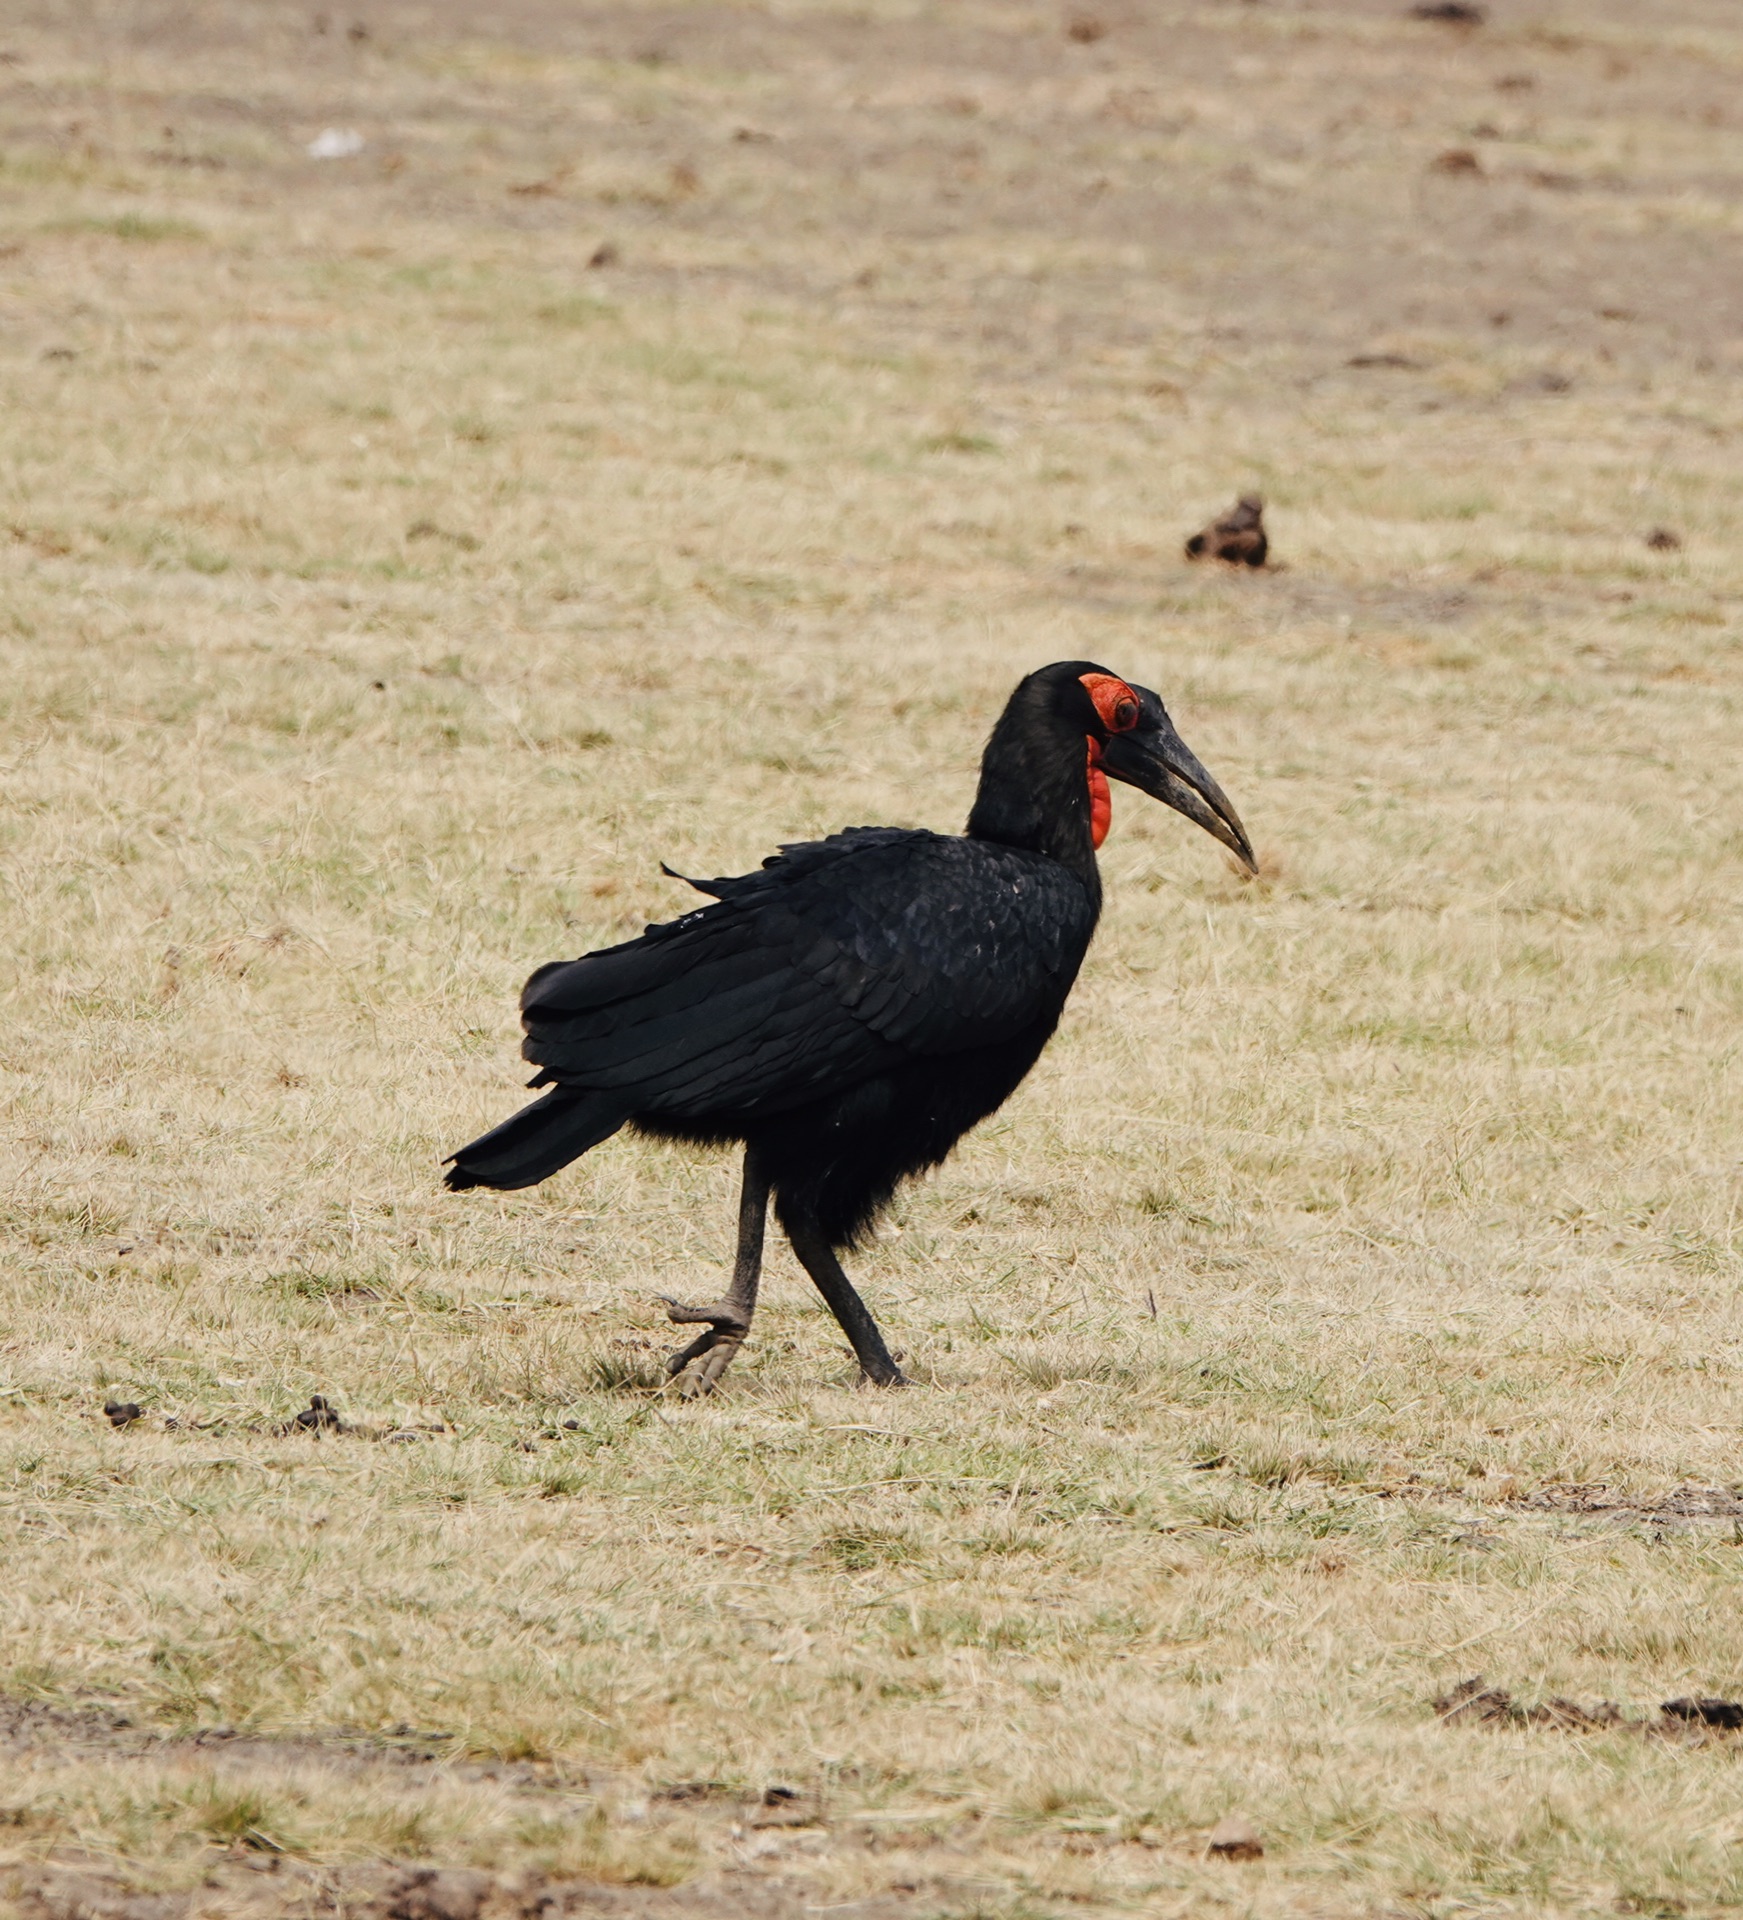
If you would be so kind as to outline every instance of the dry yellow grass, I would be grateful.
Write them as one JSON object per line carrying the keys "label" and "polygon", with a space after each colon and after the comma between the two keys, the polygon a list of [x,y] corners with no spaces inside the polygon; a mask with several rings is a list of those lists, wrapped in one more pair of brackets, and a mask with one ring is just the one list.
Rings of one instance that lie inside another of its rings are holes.
{"label": "dry yellow grass", "polygon": [[[1507,8],[1480,34],[1447,33],[1378,6],[1111,5],[1073,37],[1050,5],[377,8],[319,31],[300,7],[18,2],[0,29],[0,583],[7,951],[0,1375],[0,1854],[25,1865],[94,1857],[191,1896],[225,1847],[331,1867],[382,1856],[595,1876],[751,1910],[961,1914],[1709,1911],[1743,1899],[1732,1748],[1437,1724],[1427,1701],[1462,1675],[1633,1706],[1743,1686],[1734,1524],[1669,1515],[1675,1490],[1738,1484],[1743,955],[1736,103],[1743,34],[1720,0]],[[986,727],[1020,671],[1082,654],[1160,687],[1270,858],[1264,885],[1239,885],[1204,838],[1131,795],[1117,801],[1105,923],[1059,1038],[1022,1094],[900,1209],[857,1275],[919,1387],[858,1393],[836,1332],[782,1249],[755,1337],[717,1401],[690,1406],[644,1386],[670,1339],[652,1296],[708,1293],[729,1249],[732,1165],[621,1138],[532,1195],[444,1197],[437,1161],[515,1101],[513,993],[532,963],[617,938],[685,902],[656,868],[733,872],[784,840],[867,819],[956,826]],[[1177,541],[1243,485],[1267,492],[1281,570],[1255,578],[1187,569]],[[759,1830],[731,1809],[776,1782],[818,1797],[817,1825]],[[1265,1835],[1263,1862],[1207,1860],[1204,1832],[1237,1809]],[[316,1390],[366,1430],[320,1440],[275,1429]],[[357,127],[362,155],[305,159],[323,127]],[[1434,173],[1439,151],[1476,146],[1481,173]],[[103,1400],[138,1399],[149,1418],[111,1433]],[[226,1724],[249,1741],[151,1741]]]}

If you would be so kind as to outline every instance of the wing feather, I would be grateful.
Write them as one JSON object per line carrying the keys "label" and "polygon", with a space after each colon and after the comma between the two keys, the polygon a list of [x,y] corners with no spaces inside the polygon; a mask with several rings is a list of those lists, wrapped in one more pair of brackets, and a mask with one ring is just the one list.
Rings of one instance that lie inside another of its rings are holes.
{"label": "wing feather", "polygon": [[982,842],[893,829],[861,829],[784,849],[753,875],[691,883],[717,900],[630,942],[536,971],[523,994],[524,1055],[544,1069],[536,1081],[619,1092],[651,1115],[771,1113],[908,1060],[994,1045],[1059,1012],[1082,958],[1096,917],[1087,891],[1069,870],[1044,857]]}

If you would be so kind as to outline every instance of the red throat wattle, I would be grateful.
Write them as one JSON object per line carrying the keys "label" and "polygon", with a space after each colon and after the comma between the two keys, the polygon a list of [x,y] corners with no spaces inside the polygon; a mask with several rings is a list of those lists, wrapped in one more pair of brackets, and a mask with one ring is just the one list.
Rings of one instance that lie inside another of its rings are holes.
{"label": "red throat wattle", "polygon": [[[1140,712],[1138,697],[1130,687],[1115,676],[1101,673],[1081,675],[1082,683],[1090,695],[1099,717],[1110,732],[1126,732],[1136,725]],[[1101,766],[1102,747],[1094,736],[1086,736],[1088,752],[1088,786],[1091,814],[1092,843],[1097,850],[1103,844],[1111,824],[1111,795],[1107,777]]]}
{"label": "red throat wattle", "polygon": [[1111,824],[1111,793],[1107,777],[1101,766],[1101,746],[1094,738],[1088,738],[1088,784],[1090,804],[1092,841],[1094,848],[1099,849],[1105,840]]}

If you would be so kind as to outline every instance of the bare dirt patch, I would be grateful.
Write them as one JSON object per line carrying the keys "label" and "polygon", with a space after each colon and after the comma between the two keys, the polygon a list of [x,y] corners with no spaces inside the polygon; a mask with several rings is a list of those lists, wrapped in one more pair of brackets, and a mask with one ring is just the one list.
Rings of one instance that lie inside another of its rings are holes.
{"label": "bare dirt patch", "polygon": [[[810,1888],[760,1875],[733,1876],[717,1884],[670,1888],[635,1888],[547,1878],[533,1871],[504,1874],[390,1862],[317,1869],[292,1861],[258,1856],[215,1862],[195,1889],[150,1893],[102,1864],[0,1868],[0,1894],[20,1920],[189,1920],[216,1912],[256,1920],[290,1920],[290,1916],[357,1916],[361,1920],[569,1920],[569,1916],[622,1916],[627,1920],[798,1920],[817,1911]],[[887,1894],[845,1904],[850,1920],[902,1920],[918,1911],[937,1911],[937,1890],[921,1895],[910,1897]]]}
{"label": "bare dirt patch", "polygon": [[1646,1521],[1743,1521],[1743,1492],[1728,1487],[1684,1487],[1657,1498],[1640,1498],[1600,1484],[1596,1485],[1561,1485],[1538,1488],[1517,1503],[1521,1508],[1534,1511],[1599,1515]]}

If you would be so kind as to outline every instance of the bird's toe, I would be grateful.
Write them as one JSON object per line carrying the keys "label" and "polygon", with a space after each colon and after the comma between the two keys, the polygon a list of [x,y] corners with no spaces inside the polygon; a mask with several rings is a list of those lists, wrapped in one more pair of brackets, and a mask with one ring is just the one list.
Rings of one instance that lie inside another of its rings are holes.
{"label": "bird's toe", "polygon": [[669,1320],[676,1324],[704,1324],[723,1332],[735,1332],[741,1335],[748,1331],[748,1324],[739,1308],[724,1300],[701,1306],[690,1305],[667,1296],[659,1296],[667,1310]]}
{"label": "bird's toe", "polygon": [[685,1376],[682,1390],[686,1398],[711,1393],[741,1346],[749,1328],[739,1311],[722,1302],[706,1308],[690,1307],[668,1299],[668,1316],[678,1324],[701,1324],[704,1330],[685,1346],[672,1352],[664,1364],[669,1377]]}
{"label": "bird's toe", "polygon": [[671,1356],[666,1365],[670,1376],[683,1375],[680,1392],[687,1399],[703,1397],[712,1394],[737,1352],[741,1342],[735,1338],[715,1336],[711,1331],[704,1351],[697,1353],[699,1342]]}
{"label": "bird's toe", "polygon": [[875,1386],[881,1388],[897,1388],[910,1386],[914,1384],[910,1377],[904,1374],[899,1367],[892,1367],[888,1372],[876,1371],[862,1367],[860,1384],[866,1386]]}
{"label": "bird's toe", "polygon": [[668,1376],[675,1377],[694,1361],[700,1358],[714,1346],[716,1339],[715,1331],[712,1328],[685,1346],[672,1352],[664,1363]]}
{"label": "bird's toe", "polygon": [[712,1393],[737,1352],[740,1342],[735,1339],[720,1339],[686,1377],[683,1390],[686,1397],[701,1397]]}

